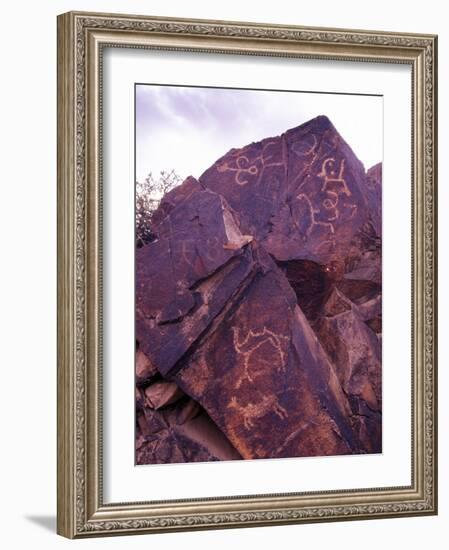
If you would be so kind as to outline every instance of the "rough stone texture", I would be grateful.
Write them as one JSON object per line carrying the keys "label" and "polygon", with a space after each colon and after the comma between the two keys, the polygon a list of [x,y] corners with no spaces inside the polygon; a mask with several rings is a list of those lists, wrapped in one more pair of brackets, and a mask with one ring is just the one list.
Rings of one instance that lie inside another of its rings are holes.
{"label": "rough stone texture", "polygon": [[352,453],[358,451],[358,442],[353,436],[348,420],[351,410],[330,363],[317,338],[297,304],[295,295],[282,273],[265,253],[259,252],[259,261],[266,266],[237,299],[227,305],[227,309],[214,324],[209,336],[204,339],[186,363],[174,376],[183,390],[203,405],[218,426],[244,458],[262,458]]}
{"label": "rough stone texture", "polygon": [[137,464],[166,463],[197,462],[240,459],[241,457],[218,429],[199,405],[187,397],[160,410],[156,410],[145,405],[145,398],[139,393],[137,397],[136,459]]}
{"label": "rough stone texture", "polygon": [[148,408],[157,410],[176,402],[185,395],[176,384],[163,380],[157,381],[149,385],[144,391],[145,397],[145,403]]}
{"label": "rough stone texture", "polygon": [[323,308],[323,313],[316,325],[316,332],[334,366],[342,388],[351,406],[351,419],[359,439],[367,451],[374,451],[381,447],[381,417],[382,405],[381,382],[381,345],[375,333],[364,321],[364,314],[371,306],[361,310],[335,288]]}
{"label": "rough stone texture", "polygon": [[367,171],[327,118],[322,116],[282,134],[225,154],[197,180],[191,177],[164,197],[151,222],[155,241],[136,250],[136,266],[137,410],[137,463],[171,462],[329,455],[381,452],[381,351],[381,164]]}
{"label": "rough stone texture", "polygon": [[371,220],[375,231],[378,236],[381,236],[382,226],[382,214],[381,210],[382,202],[382,164],[378,163],[372,167],[367,171],[366,184],[366,193]]}
{"label": "rough stone texture", "polygon": [[237,150],[232,150],[219,160],[201,176],[199,181],[206,187],[224,196],[239,215],[244,232],[254,235],[277,260],[307,259],[324,265],[345,254],[346,247],[367,217],[367,194],[364,182],[365,174],[363,166],[326,116],[320,116],[301,126],[287,131],[279,137],[269,138]]}
{"label": "rough stone texture", "polygon": [[173,209],[162,221],[157,228],[158,240],[136,251],[136,335],[142,350],[161,373],[166,376],[181,358],[208,327],[213,319],[248,277],[253,276],[254,261],[250,252],[244,245],[253,239],[241,234],[231,211],[222,197],[208,190],[197,190],[186,200]]}
{"label": "rough stone texture", "polygon": [[156,368],[151,362],[147,355],[145,355],[139,348],[136,352],[136,384],[139,386],[145,385],[150,382],[158,376],[159,372]]}

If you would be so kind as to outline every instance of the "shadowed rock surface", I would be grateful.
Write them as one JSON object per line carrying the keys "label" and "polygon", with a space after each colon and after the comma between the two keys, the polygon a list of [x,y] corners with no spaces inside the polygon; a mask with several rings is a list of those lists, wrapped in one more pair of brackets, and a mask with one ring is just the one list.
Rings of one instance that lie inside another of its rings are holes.
{"label": "shadowed rock surface", "polygon": [[364,167],[341,137],[326,116],[320,116],[303,125],[288,131],[279,137],[269,138],[237,150],[232,150],[219,160],[201,176],[199,181],[206,187],[224,196],[239,215],[244,232],[254,235],[274,258],[280,261],[303,259],[325,264],[345,256],[347,247],[356,232],[366,220],[368,209]]}
{"label": "shadowed rock surface", "polygon": [[320,116],[279,136],[227,152],[197,180],[191,177],[164,196],[151,221],[154,241],[136,250],[136,336],[138,343],[136,360],[137,408],[136,456],[138,464],[152,463],[331,455],[381,452],[381,394],[381,164],[366,170],[327,118]]}
{"label": "shadowed rock surface", "polygon": [[[350,418],[359,440],[367,451],[373,452],[381,447],[381,413],[382,409],[381,380],[381,346],[376,334],[364,321],[364,313],[359,308],[335,288],[323,308],[323,313],[316,325],[316,334],[323,345],[336,371],[342,390],[347,397],[351,408]],[[375,313],[368,313],[368,318]]]}
{"label": "shadowed rock surface", "polygon": [[152,407],[152,403],[146,399],[139,391],[136,398],[137,408],[136,449],[136,464],[197,462],[240,459],[241,457],[207,415],[200,405],[185,395],[176,402],[167,402],[164,407],[158,410]]}

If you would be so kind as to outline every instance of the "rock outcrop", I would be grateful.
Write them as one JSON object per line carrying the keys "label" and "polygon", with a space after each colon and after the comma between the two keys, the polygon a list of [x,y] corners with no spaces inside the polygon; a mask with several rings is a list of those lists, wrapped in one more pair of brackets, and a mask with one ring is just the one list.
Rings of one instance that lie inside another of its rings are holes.
{"label": "rock outcrop", "polygon": [[151,221],[154,241],[136,250],[136,306],[137,464],[153,463],[332,455],[382,452],[381,326],[381,164],[366,170],[326,117],[321,116],[281,135],[226,153],[197,180],[190,177],[163,198]]}

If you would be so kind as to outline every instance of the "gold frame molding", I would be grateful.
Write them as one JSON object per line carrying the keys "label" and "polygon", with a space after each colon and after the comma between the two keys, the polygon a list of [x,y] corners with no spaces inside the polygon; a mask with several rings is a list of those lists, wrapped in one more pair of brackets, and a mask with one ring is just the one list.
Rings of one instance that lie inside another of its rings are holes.
{"label": "gold frame molding", "polygon": [[[433,35],[411,34],[261,24],[74,12],[58,16],[58,459],[57,532],[69,538],[124,534],[390,517],[437,514],[437,448],[436,427],[437,288],[436,179],[437,37]],[[412,481],[411,486],[338,491],[132,503],[104,504],[102,494],[102,448],[101,375],[102,371],[101,326],[102,265],[101,258],[101,64],[103,47],[127,47],[294,57],[409,64],[412,69],[412,149],[413,167],[412,236],[413,321],[412,348],[412,447],[411,451]]]}

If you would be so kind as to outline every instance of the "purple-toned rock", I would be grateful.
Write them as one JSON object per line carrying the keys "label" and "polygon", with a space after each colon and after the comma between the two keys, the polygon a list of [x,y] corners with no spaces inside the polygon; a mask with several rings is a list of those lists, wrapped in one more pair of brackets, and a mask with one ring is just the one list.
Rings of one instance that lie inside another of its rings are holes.
{"label": "purple-toned rock", "polygon": [[381,452],[381,422],[382,400],[381,377],[381,348],[379,340],[373,330],[363,321],[367,317],[371,319],[379,314],[379,302],[376,298],[366,303],[360,309],[335,288],[325,305],[320,319],[315,326],[315,330],[335,369],[342,388],[349,401],[352,410],[351,419],[359,439],[367,452]]}
{"label": "purple-toned rock", "polygon": [[370,216],[375,232],[379,238],[382,234],[382,163],[378,163],[372,167],[367,171],[366,182],[366,194]]}
{"label": "purple-toned rock", "polygon": [[174,403],[179,400],[185,395],[176,384],[163,380],[157,381],[147,387],[144,392],[145,394],[145,405],[150,408],[157,410]]}
{"label": "purple-toned rock", "polygon": [[281,271],[266,254],[259,252],[259,259],[266,267],[250,283],[244,293],[230,302],[195,349],[180,365],[173,377],[183,390],[201,404],[243,458],[261,458],[347,454],[361,451],[361,443],[354,434],[349,420],[351,409],[327,356],[306,318],[298,306],[295,295]]}
{"label": "purple-toned rock", "polygon": [[187,199],[183,201],[166,216],[157,227],[158,239],[136,251],[136,334],[140,347],[152,364],[164,375],[168,374],[183,356],[208,327],[230,298],[245,286],[247,280],[254,276],[258,268],[248,244],[253,237],[242,235],[232,212],[222,197],[208,190],[197,190]]}
{"label": "purple-toned rock", "polygon": [[152,242],[136,250],[137,414],[137,463],[142,463],[310,456],[381,452],[381,322],[382,318],[381,219],[382,165],[376,165],[367,172],[328,119],[322,115],[281,135],[229,151],[204,173],[198,181],[191,177],[164,196],[151,221]]}
{"label": "purple-toned rock", "polygon": [[147,356],[139,349],[136,352],[136,357],[135,361],[136,365],[136,385],[141,386],[147,384],[153,380],[158,375],[158,371]]}
{"label": "purple-toned rock", "polygon": [[146,400],[140,395],[137,400],[138,405],[136,435],[136,464],[149,464],[197,462],[240,459],[241,457],[197,403],[190,399],[185,398],[159,410],[155,410],[141,405]]}
{"label": "purple-toned rock", "polygon": [[380,293],[382,281],[382,249],[381,245],[382,229],[382,165],[378,164],[368,170],[364,183],[365,193],[368,207],[367,220],[356,233],[348,246],[345,259],[344,280],[340,287],[352,300],[355,295],[355,301],[359,304],[365,299],[370,299],[376,294]]}
{"label": "purple-toned rock", "polygon": [[367,219],[367,205],[364,186],[365,174],[363,166],[326,116],[320,116],[300,126],[287,131],[279,137],[269,138],[237,150],[232,150],[219,160],[200,177],[200,184],[222,195],[239,215],[243,231],[254,236],[276,260],[283,261],[303,259],[310,260],[324,265],[345,255],[346,248],[355,234]]}
{"label": "purple-toned rock", "polygon": [[151,218],[151,223],[155,231],[161,221],[164,220],[171,211],[195,193],[203,189],[200,183],[194,178],[190,176],[180,185],[179,185],[165,194],[162,198],[158,208],[153,214]]}

